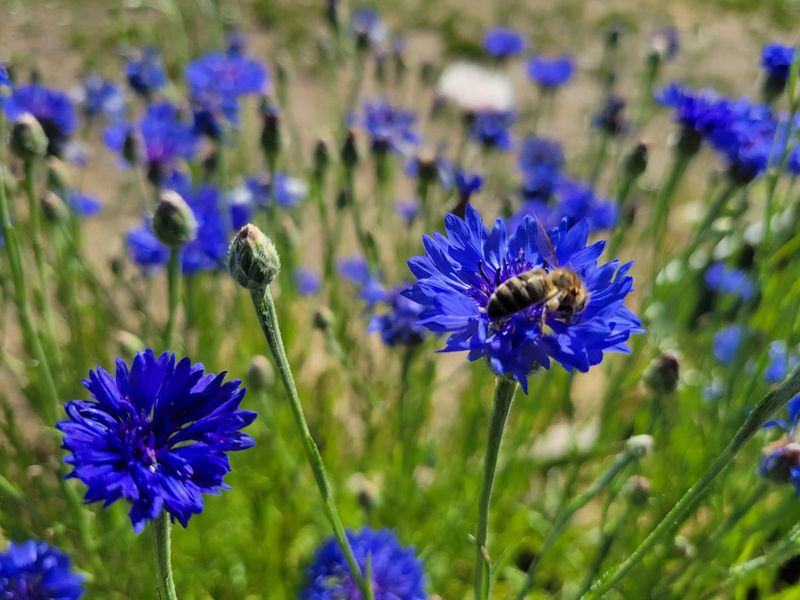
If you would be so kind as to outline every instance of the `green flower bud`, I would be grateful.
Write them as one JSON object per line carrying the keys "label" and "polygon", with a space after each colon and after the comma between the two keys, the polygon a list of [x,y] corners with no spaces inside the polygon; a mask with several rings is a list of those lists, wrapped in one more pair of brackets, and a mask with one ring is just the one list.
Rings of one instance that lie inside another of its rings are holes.
{"label": "green flower bud", "polygon": [[350,130],[347,134],[347,136],[341,150],[340,156],[341,160],[345,167],[352,170],[358,162],[359,158],[354,131]]}
{"label": "green flower bud", "polygon": [[280,261],[278,253],[270,239],[257,227],[252,224],[246,224],[235,236],[230,246],[228,253],[229,270],[233,278],[242,286],[252,291],[264,290],[277,276],[280,270]]}
{"label": "green flower bud", "polygon": [[194,240],[197,234],[197,222],[191,209],[182,197],[176,192],[172,190],[164,190],[159,195],[159,201],[153,217],[153,228],[157,238],[166,245],[173,248],[182,246]]}
{"label": "green flower bud", "polygon": [[261,147],[264,154],[268,159],[273,160],[277,157],[281,150],[280,116],[278,108],[272,105],[269,100],[265,98],[262,103],[262,129],[260,141]]}
{"label": "green flower bud", "polygon": [[665,352],[653,359],[643,374],[643,380],[648,389],[654,393],[663,394],[671,394],[676,390],[678,385],[680,372],[680,365],[678,357],[673,353],[669,352]]}
{"label": "green flower bud", "polygon": [[70,187],[70,177],[67,165],[61,160],[55,157],[49,157],[47,161],[47,185],[49,189],[64,197],[67,191]]}
{"label": "green flower bud", "polygon": [[48,145],[48,138],[38,120],[31,113],[25,113],[16,119],[13,124],[11,133],[10,144],[11,149],[17,156],[23,160],[29,160],[46,156]]}
{"label": "green flower bud", "polygon": [[251,360],[249,367],[246,374],[246,380],[249,387],[252,391],[256,392],[264,390],[272,386],[275,379],[274,371],[272,365],[267,357],[263,355],[255,355]]}
{"label": "green flower bud", "polygon": [[329,152],[326,143],[321,139],[316,142],[313,159],[313,172],[314,176],[317,180],[321,180],[324,176],[327,170],[329,163]]}
{"label": "green flower bud", "polygon": [[623,158],[623,167],[626,174],[632,179],[639,178],[645,171],[648,164],[648,147],[644,142],[640,142]]}
{"label": "green flower bud", "polygon": [[649,454],[652,451],[654,443],[652,436],[645,434],[641,434],[630,437],[626,442],[625,446],[626,450],[638,458],[642,458]]}
{"label": "green flower bud", "polygon": [[630,503],[636,506],[641,506],[647,503],[651,496],[651,485],[648,479],[639,475],[633,475],[625,483],[623,489],[623,493],[628,499]]}
{"label": "green flower bud", "polygon": [[314,327],[322,331],[327,331],[333,327],[335,323],[335,317],[330,308],[321,305],[315,312],[313,321]]}
{"label": "green flower bud", "polygon": [[49,190],[40,200],[40,205],[42,213],[46,220],[51,223],[59,223],[66,222],[69,218],[69,211],[65,203],[59,195]]}
{"label": "green flower bud", "polygon": [[122,356],[129,359],[135,356],[139,352],[143,350],[146,346],[139,337],[132,333],[124,330],[119,330],[114,335],[114,339],[120,350]]}

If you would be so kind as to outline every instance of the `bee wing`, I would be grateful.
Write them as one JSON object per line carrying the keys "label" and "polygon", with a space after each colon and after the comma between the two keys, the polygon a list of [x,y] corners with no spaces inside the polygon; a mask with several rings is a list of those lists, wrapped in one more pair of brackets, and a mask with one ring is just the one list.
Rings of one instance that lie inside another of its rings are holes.
{"label": "bee wing", "polygon": [[531,212],[538,229],[536,241],[538,251],[545,262],[554,268],[558,268],[559,264],[557,256],[550,237],[546,229],[538,217],[534,212]]}

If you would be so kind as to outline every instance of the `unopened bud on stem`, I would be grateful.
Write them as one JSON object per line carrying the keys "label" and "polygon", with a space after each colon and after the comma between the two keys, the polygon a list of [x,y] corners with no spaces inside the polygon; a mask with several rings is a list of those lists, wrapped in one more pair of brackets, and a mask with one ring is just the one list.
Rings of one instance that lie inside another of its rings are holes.
{"label": "unopened bud on stem", "polygon": [[166,245],[173,248],[182,246],[194,240],[197,234],[197,222],[191,209],[182,197],[176,192],[172,190],[164,190],[159,195],[159,201],[153,217],[153,228],[157,238]]}
{"label": "unopened bud on stem", "polygon": [[10,145],[13,152],[20,158],[25,161],[43,157],[47,154],[48,140],[46,133],[37,119],[31,113],[24,113],[14,121],[11,132]]}
{"label": "unopened bud on stem", "polygon": [[242,286],[252,291],[264,290],[277,276],[280,270],[280,261],[278,253],[270,239],[255,225],[247,224],[240,230],[231,243],[228,253],[229,270],[233,278]]}

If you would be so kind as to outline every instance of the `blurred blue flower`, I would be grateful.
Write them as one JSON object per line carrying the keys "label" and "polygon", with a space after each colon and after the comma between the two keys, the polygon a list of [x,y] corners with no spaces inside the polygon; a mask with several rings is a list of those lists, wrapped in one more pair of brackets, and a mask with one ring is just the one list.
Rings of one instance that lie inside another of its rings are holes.
{"label": "blurred blue flower", "polygon": [[487,149],[496,149],[508,152],[512,147],[511,127],[516,121],[516,115],[510,111],[501,112],[493,111],[482,111],[474,114],[469,131],[469,137]]}
{"label": "blurred blue flower", "polygon": [[[346,534],[360,569],[364,573],[370,563],[371,573],[371,582],[375,600],[426,600],[428,596],[425,591],[426,581],[421,561],[416,557],[413,547],[402,548],[393,532],[384,529],[376,531],[366,527],[359,532],[348,530]],[[320,547],[307,571],[307,587],[299,596],[304,600],[362,600],[362,596],[350,572],[346,561],[335,538],[331,538]]]}
{"label": "blurred blue flower", "polygon": [[744,328],[739,325],[731,325],[717,332],[714,337],[713,344],[713,353],[715,358],[723,364],[727,365],[733,362],[737,357],[745,332]]}
{"label": "blurred blue flower", "polygon": [[188,64],[185,71],[185,77],[189,87],[192,101],[201,107],[214,111],[219,110],[234,124],[238,123],[240,96],[265,93],[269,82],[268,71],[259,62],[236,52],[224,54],[213,52],[205,55]]}
{"label": "blurred blue flower", "polygon": [[483,40],[483,46],[487,53],[493,57],[502,59],[507,58],[521,54],[525,51],[527,45],[525,37],[520,33],[513,29],[508,27],[491,27],[485,34]]}
{"label": "blurred blue flower", "polygon": [[407,288],[401,287],[392,291],[386,301],[388,312],[384,312],[374,315],[370,321],[367,332],[379,332],[382,340],[387,346],[393,347],[399,345],[409,346],[419,344],[424,340],[427,330],[419,324],[420,316],[425,307],[402,295],[402,292]]}
{"label": "blurred blue flower", "polygon": [[353,283],[361,287],[359,297],[363,299],[367,302],[367,309],[372,309],[376,303],[385,302],[389,296],[389,294],[384,287],[378,278],[371,273],[365,260],[361,257],[351,257],[339,261],[338,266],[340,274]]}
{"label": "blurred blue flower", "polygon": [[780,382],[785,378],[789,371],[797,367],[800,362],[800,356],[794,353],[789,354],[785,342],[779,340],[771,342],[768,352],[769,362],[765,371],[764,376],[766,381],[771,384]]}
{"label": "blurred blue flower", "polygon": [[321,288],[321,282],[319,276],[311,270],[301,267],[297,267],[294,272],[294,278],[299,292],[301,296],[309,296],[317,294]]}
{"label": "blurred blue flower", "polygon": [[536,197],[524,203],[520,211],[509,220],[512,227],[520,223],[527,214],[534,214],[547,227],[557,227],[562,220],[566,219],[570,225],[585,219],[591,232],[613,228],[617,218],[617,206],[612,200],[597,196],[592,187],[587,184],[572,180],[566,177],[559,177],[553,192],[553,198],[550,202]]}
{"label": "blurred blue flower", "polygon": [[667,61],[672,60],[678,55],[680,45],[679,32],[677,28],[673,26],[667,26],[656,29],[650,37],[650,44],[653,51],[657,53],[660,58]]}
{"label": "blurred blue flower", "polygon": [[72,400],[64,406],[68,417],[56,425],[64,434],[63,448],[70,453],[64,460],[74,468],[69,476],[81,480],[87,487],[86,502],[104,501],[105,507],[123,497],[131,503],[130,517],[134,530],[139,533],[149,520],[156,519],[164,509],[186,528],[191,515],[202,512],[204,505],[203,494],[216,494],[225,489],[224,477],[231,469],[227,453],[252,447],[253,439],[240,431],[254,420],[256,413],[238,409],[245,393],[238,380],[223,382],[226,374],[205,373],[203,365],[186,358],[177,363],[174,353],[165,352],[158,358],[151,349],[136,354],[130,367],[122,359],[117,359],[115,377],[99,366],[83,382],[93,401]]}
{"label": "blurred blue flower", "polygon": [[453,187],[455,176],[453,164],[444,154],[442,148],[437,148],[435,154],[427,148],[423,148],[410,158],[405,165],[405,173],[410,177],[417,179],[424,175],[436,178],[443,190],[449,191]]}
{"label": "blurred blue flower", "polygon": [[613,95],[609,95],[600,111],[593,117],[591,123],[593,127],[600,130],[606,134],[612,136],[618,135],[624,132],[628,129],[628,123],[624,116],[624,112],[626,105],[626,101],[620,97]]}
{"label": "blurred blue flower", "polygon": [[99,214],[102,210],[102,203],[94,197],[79,191],[71,190],[67,194],[67,205],[74,213],[82,217],[90,217]]}
{"label": "blurred blue flower", "polygon": [[360,8],[353,13],[352,20],[352,31],[360,45],[363,47],[376,47],[380,46],[386,41],[387,35],[387,31],[378,14],[374,9],[368,8]]}
{"label": "blurred blue flower", "polygon": [[0,598],[7,600],[77,600],[83,596],[83,576],[73,572],[69,556],[59,549],[51,546],[42,541],[29,540],[21,543],[10,543],[6,552],[0,553]]}
{"label": "blurred blue flower", "polygon": [[597,261],[603,250],[604,241],[587,246],[589,226],[585,220],[568,229],[566,221],[549,233],[560,266],[574,268],[588,288],[589,300],[583,312],[568,323],[551,312],[543,316],[546,329],[542,329],[543,305],[533,305],[502,320],[490,320],[485,309],[490,297],[501,283],[532,268],[553,269],[537,248],[547,243],[540,238],[539,228],[531,216],[526,216],[512,233],[503,219],[497,219],[491,232],[484,226],[477,211],[468,204],[464,220],[447,214],[445,224],[448,238],[437,233],[434,237],[423,236],[426,255],[413,258],[408,263],[418,281],[405,295],[425,307],[420,324],[435,332],[451,334],[443,351],[469,351],[468,360],[485,359],[496,373],[515,377],[527,393],[527,379],[530,372],[538,368],[549,368],[553,358],[568,371],[575,369],[585,371],[602,361],[604,351],[629,352],[626,342],[630,335],[642,331],[637,317],[624,306],[624,300],[633,288],[633,279],[627,275],[632,263],[621,265],[617,259],[599,267]]}
{"label": "blurred blue flower", "polygon": [[163,67],[160,52],[156,49],[151,47],[144,49],[138,57],[130,59],[126,65],[126,76],[129,86],[138,94],[148,100],[154,92],[165,86],[167,80]]}
{"label": "blurred blue flower", "polygon": [[721,121],[726,123],[728,116],[724,105],[720,104],[721,99],[713,90],[703,90],[695,92],[680,84],[672,82],[657,92],[654,97],[658,103],[674,110],[674,121],[691,131],[700,135],[704,135],[717,128]]}
{"label": "blurred blue flower", "polygon": [[456,170],[455,173],[455,183],[459,198],[465,202],[469,200],[473,194],[479,191],[483,185],[483,179],[479,173]]}
{"label": "blurred blue flower", "polygon": [[402,218],[406,225],[411,225],[419,214],[420,208],[419,202],[415,200],[400,200],[395,203],[395,212]]}
{"label": "blurred blue flower", "polygon": [[561,171],[565,162],[563,151],[560,143],[549,138],[527,137],[521,144],[519,153],[518,164],[522,177],[522,192],[525,199],[532,200],[537,199],[546,201],[554,194],[561,177]]}
{"label": "blurred blue flower", "polygon": [[788,79],[790,66],[794,57],[795,48],[778,44],[768,44],[763,47],[761,57],[761,65],[769,77],[782,88]]}
{"label": "blurred blue flower", "polygon": [[756,290],[755,284],[753,283],[745,272],[739,269],[726,267],[723,263],[715,263],[706,270],[704,278],[707,285],[714,290],[723,293],[737,295],[746,301],[754,297]]}
{"label": "blurred blue flower", "polygon": [[352,125],[356,123],[363,127],[369,134],[371,138],[371,146],[374,152],[385,152],[390,150],[405,154],[421,140],[415,131],[416,117],[413,112],[394,107],[386,99],[376,99],[363,102],[363,115],[360,120],[351,119]]}
{"label": "blurred blue flower", "polygon": [[6,116],[11,122],[26,113],[32,114],[41,125],[48,139],[48,154],[61,157],[71,136],[77,128],[77,118],[74,105],[68,95],[63,92],[45,87],[38,84],[31,84],[26,86],[15,88],[9,98],[5,101],[4,106]]}
{"label": "blurred blue flower", "polygon": [[127,162],[130,157],[126,155],[130,150],[129,146],[132,142],[137,147],[136,152],[144,152],[142,157],[149,171],[158,175],[159,182],[168,177],[174,168],[176,161],[180,159],[188,160],[194,157],[197,149],[198,139],[192,126],[183,121],[177,107],[167,102],[162,102],[149,105],[145,114],[137,124],[122,122],[109,126],[104,133],[104,141],[107,147],[121,156]]}
{"label": "blurred blue flower", "polygon": [[211,108],[195,105],[192,107],[193,125],[193,131],[198,136],[205,136],[212,140],[217,141],[222,138],[223,128],[217,115]]}
{"label": "blurred blue flower", "polygon": [[0,87],[13,87],[13,84],[10,78],[6,67],[0,62]]}
{"label": "blurred blue flower", "polygon": [[527,64],[527,74],[530,79],[545,90],[552,91],[564,85],[570,81],[573,76],[575,69],[574,61],[571,56],[567,55],[549,58],[547,57],[537,56],[530,59]]}
{"label": "blurred blue flower", "polygon": [[[181,252],[182,272],[186,275],[193,275],[201,271],[220,269],[227,254],[227,247],[231,231],[231,224],[224,222],[224,209],[220,204],[220,192],[215,186],[204,185],[194,188],[190,179],[181,173],[176,172],[164,184],[165,188],[174,190],[185,200],[191,209],[197,222],[197,237],[183,247]],[[145,270],[165,266],[169,258],[169,249],[156,238],[151,222],[148,222],[128,232],[127,245],[131,258]],[[231,209],[231,222],[235,213]]]}
{"label": "blurred blue flower", "polygon": [[77,92],[78,102],[82,107],[84,115],[90,120],[102,115],[111,120],[117,120],[123,118],[126,106],[125,96],[121,86],[96,74],[91,74],[83,79],[82,85]]}

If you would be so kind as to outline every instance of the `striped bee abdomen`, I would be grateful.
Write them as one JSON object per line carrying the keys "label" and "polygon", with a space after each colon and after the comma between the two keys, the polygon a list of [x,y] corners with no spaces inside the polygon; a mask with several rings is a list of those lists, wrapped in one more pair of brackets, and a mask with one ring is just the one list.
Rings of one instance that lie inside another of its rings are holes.
{"label": "striped bee abdomen", "polygon": [[501,319],[512,315],[533,305],[544,301],[549,297],[552,286],[547,277],[547,273],[541,269],[535,269],[511,278],[499,285],[489,299],[486,308],[487,314],[490,319]]}

